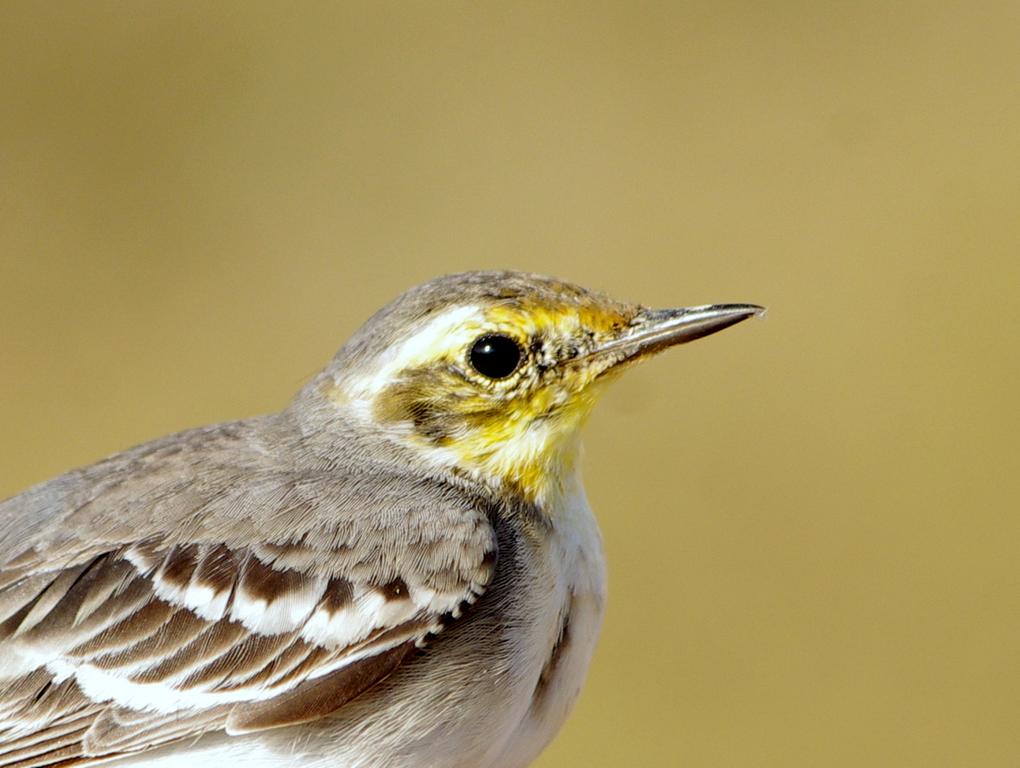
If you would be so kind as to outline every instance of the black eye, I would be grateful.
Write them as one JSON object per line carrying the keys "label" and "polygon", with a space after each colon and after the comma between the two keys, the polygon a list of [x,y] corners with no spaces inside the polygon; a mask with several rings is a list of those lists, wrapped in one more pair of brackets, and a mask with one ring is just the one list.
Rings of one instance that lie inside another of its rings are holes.
{"label": "black eye", "polygon": [[474,342],[469,353],[469,361],[473,368],[479,373],[489,378],[496,379],[506,378],[516,371],[521,362],[523,354],[521,349],[517,342],[506,336],[493,334],[483,336]]}

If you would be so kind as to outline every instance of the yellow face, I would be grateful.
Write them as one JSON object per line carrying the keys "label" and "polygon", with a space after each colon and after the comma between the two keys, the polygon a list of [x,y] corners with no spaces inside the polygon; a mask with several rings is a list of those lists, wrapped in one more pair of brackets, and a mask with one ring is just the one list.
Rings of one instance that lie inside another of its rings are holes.
{"label": "yellow face", "polygon": [[606,302],[547,304],[520,302],[454,308],[438,313],[374,363],[373,368],[345,381],[333,394],[335,400],[360,408],[365,417],[431,459],[487,481],[506,486],[531,501],[542,501],[560,492],[577,465],[580,429],[592,408],[611,365],[593,353],[608,341],[621,337],[639,311],[637,307]]}
{"label": "yellow face", "polygon": [[[466,273],[445,278],[409,292],[368,322],[341,352],[338,365],[319,391],[369,430],[413,449],[427,466],[440,467],[506,490],[541,506],[566,491],[577,464],[580,431],[609,375],[650,354],[716,332],[763,311],[755,305],[729,304],[658,310],[622,303],[551,278],[517,273]],[[443,302],[444,289],[449,296],[476,296],[473,300]]]}

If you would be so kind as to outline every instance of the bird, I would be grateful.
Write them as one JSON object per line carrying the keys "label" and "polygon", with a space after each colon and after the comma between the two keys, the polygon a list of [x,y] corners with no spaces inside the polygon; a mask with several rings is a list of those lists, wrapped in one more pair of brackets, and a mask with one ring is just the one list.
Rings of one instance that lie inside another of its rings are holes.
{"label": "bird", "polygon": [[256,768],[522,768],[532,763],[559,730],[581,689],[601,626],[606,598],[606,568],[601,537],[581,483],[580,431],[605,385],[626,368],[665,349],[708,335],[764,312],[754,304],[719,304],[656,311],[554,278],[513,271],[474,271],[444,276],[409,289],[370,318],[282,411],[200,428],[157,439],[42,483],[0,503],[0,767],[123,765],[169,768],[239,764]]}

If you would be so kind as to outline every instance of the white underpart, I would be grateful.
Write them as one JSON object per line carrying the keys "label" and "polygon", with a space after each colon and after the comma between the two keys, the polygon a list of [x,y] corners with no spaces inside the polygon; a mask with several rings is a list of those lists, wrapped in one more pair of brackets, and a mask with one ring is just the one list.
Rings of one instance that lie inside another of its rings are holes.
{"label": "white underpart", "polygon": [[548,590],[542,605],[535,605],[536,615],[542,617],[544,630],[530,647],[528,663],[543,669],[560,638],[561,623],[557,618],[565,615],[568,622],[568,638],[557,659],[553,675],[540,699],[530,706],[501,739],[486,768],[522,768],[532,763],[558,732],[580,693],[595,647],[604,615],[607,585],[605,560],[600,532],[577,473],[572,472],[565,480],[563,494],[550,510],[553,529],[546,552],[547,558],[541,565],[548,571],[552,588]]}

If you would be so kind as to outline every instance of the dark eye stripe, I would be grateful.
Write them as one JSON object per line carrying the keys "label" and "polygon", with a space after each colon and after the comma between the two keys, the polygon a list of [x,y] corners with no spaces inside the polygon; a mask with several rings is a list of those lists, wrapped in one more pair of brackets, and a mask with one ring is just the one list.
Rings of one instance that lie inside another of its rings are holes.
{"label": "dark eye stripe", "polygon": [[523,358],[523,352],[519,344],[512,338],[498,334],[488,334],[477,339],[473,344],[469,352],[468,358],[471,365],[478,373],[492,379],[503,379],[514,373],[520,365]]}

